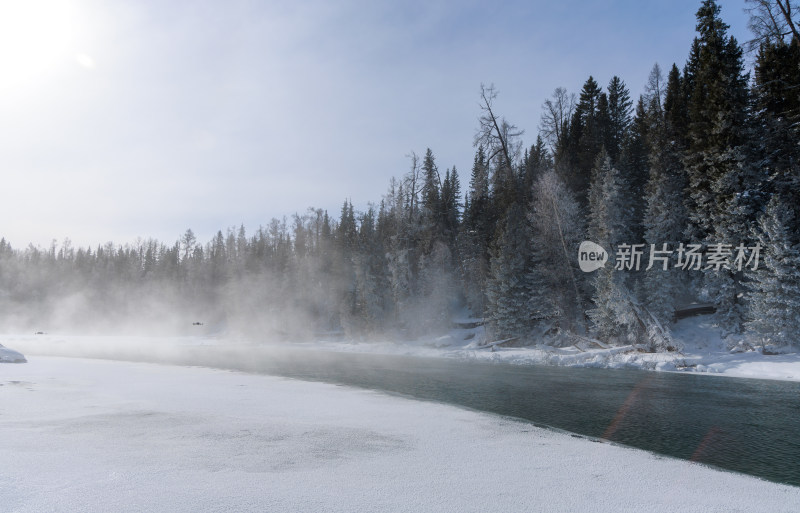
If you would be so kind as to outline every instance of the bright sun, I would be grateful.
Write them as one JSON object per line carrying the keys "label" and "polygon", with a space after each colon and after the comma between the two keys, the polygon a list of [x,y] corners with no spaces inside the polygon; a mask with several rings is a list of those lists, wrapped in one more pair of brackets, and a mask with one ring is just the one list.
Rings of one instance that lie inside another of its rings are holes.
{"label": "bright sun", "polygon": [[74,32],[73,14],[71,6],[67,0],[0,0],[0,88],[24,85],[43,73],[51,69],[66,56],[71,58],[74,54],[73,46]]}

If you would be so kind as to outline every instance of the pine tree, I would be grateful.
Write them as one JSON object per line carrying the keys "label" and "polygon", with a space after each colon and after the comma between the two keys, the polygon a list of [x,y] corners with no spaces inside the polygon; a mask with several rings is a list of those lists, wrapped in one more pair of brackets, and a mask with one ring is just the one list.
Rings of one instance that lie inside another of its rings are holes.
{"label": "pine tree", "polygon": [[763,260],[755,271],[750,272],[748,321],[746,327],[749,333],[763,344],[770,344],[781,347],[792,346],[796,349],[800,349],[800,282],[800,246],[790,228],[796,223],[797,214],[796,209],[785,204],[776,196],[770,201],[764,214],[760,218],[755,235],[757,243],[761,245],[761,253]]}
{"label": "pine tree", "polygon": [[187,260],[192,253],[195,245],[197,241],[196,237],[194,233],[191,229],[187,229],[181,239],[181,243],[183,248],[183,260]]}
{"label": "pine tree", "polygon": [[459,204],[461,195],[460,184],[457,170],[454,166],[451,171],[449,168],[446,173],[442,188],[441,199],[441,209],[443,217],[443,235],[451,252],[455,250],[455,242],[460,220],[460,208]]}
{"label": "pine tree", "polygon": [[432,151],[428,148],[424,157],[422,167],[423,176],[422,197],[422,206],[426,211],[426,215],[435,220],[437,215],[441,210],[440,180],[437,166]]}
{"label": "pine tree", "polygon": [[489,263],[489,246],[492,239],[494,220],[490,206],[488,165],[483,147],[479,146],[474,158],[470,181],[469,190],[466,195],[463,221],[460,226],[458,241],[459,253],[461,260],[461,278],[467,304],[475,315],[483,315],[486,303],[485,299],[486,283],[488,277]]}
{"label": "pine tree", "polygon": [[357,255],[358,232],[353,205],[349,200],[345,200],[342,207],[339,223],[335,232],[336,247],[334,269],[334,278],[338,291],[339,296],[337,301],[340,321],[342,327],[349,336],[358,332],[358,325],[356,321],[358,314],[358,299],[356,291],[356,280],[354,260]]}
{"label": "pine tree", "polygon": [[[610,158],[605,151],[601,151],[596,160],[591,187],[589,193],[590,221],[588,230],[590,239],[605,248],[609,253],[609,260],[612,260],[620,244],[628,243],[627,207],[623,197],[624,185],[620,172],[612,165]],[[592,321],[596,335],[602,339],[612,341],[622,341],[623,335],[634,333],[636,328],[629,320],[630,294],[625,283],[624,271],[616,271],[610,263],[598,270],[594,278],[593,308],[589,310],[588,314]]]}
{"label": "pine tree", "polygon": [[[668,120],[679,115],[673,111],[681,106],[673,100],[680,92],[680,79],[677,67],[673,66],[665,93],[664,108],[660,103],[658,95],[652,95],[647,115],[647,144],[649,156],[649,177],[645,189],[646,209],[643,221],[645,238],[652,252],[666,249],[674,251],[683,240],[683,232],[687,222],[683,207],[684,201],[685,177],[681,163],[681,154],[674,130]],[[653,260],[653,268],[646,270],[643,289],[646,303],[651,312],[663,323],[668,323],[672,318],[677,298],[686,285],[682,271],[676,267],[675,259],[670,259],[665,270],[661,261]]]}
{"label": "pine tree", "polygon": [[451,315],[451,306],[456,302],[456,281],[453,275],[452,253],[444,242],[437,240],[429,252],[420,261],[420,283],[416,305],[416,311],[415,328],[421,333],[434,333],[448,328]]}
{"label": "pine tree", "polygon": [[[785,201],[796,202],[800,200],[800,146],[797,142],[800,138],[800,55],[800,41],[794,41],[788,44],[781,39],[762,41],[756,60],[753,99],[756,123],[761,132],[756,153],[759,167],[767,177],[765,187],[769,193],[779,194]],[[794,226],[795,232],[800,232],[800,223]]]}
{"label": "pine tree", "polygon": [[[689,147],[684,160],[688,176],[687,204],[690,223],[688,233],[693,242],[736,244],[741,234],[741,227],[753,222],[759,198],[756,171],[747,158],[748,122],[747,116],[748,94],[741,49],[735,39],[727,36],[727,26],[719,17],[720,7],[712,0],[705,0],[697,13],[697,37],[687,68],[686,78],[692,87],[689,98]],[[725,328],[733,332],[740,332],[743,312],[741,281],[728,269],[712,269],[704,273],[705,295],[716,304],[720,321]]]}
{"label": "pine tree", "polygon": [[620,153],[627,136],[629,126],[631,122],[632,102],[630,98],[630,94],[623,81],[615,75],[610,81],[607,88],[608,92],[608,127],[604,141],[609,156],[613,162],[619,162]]}
{"label": "pine tree", "polygon": [[[576,194],[580,203],[586,205],[588,189],[591,181],[591,171],[596,157],[603,145],[605,135],[602,130],[603,121],[608,119],[608,105],[607,98],[601,100],[602,90],[591,75],[582,88],[579,99],[571,120],[567,137],[567,149],[565,153],[569,160],[561,169],[567,173],[563,178],[568,185]],[[605,112],[599,109],[605,105]]]}
{"label": "pine tree", "polygon": [[537,135],[536,142],[526,151],[522,162],[520,184],[522,188],[522,201],[524,205],[529,205],[533,195],[534,183],[547,172],[553,169],[553,160],[549,152],[541,135]]}
{"label": "pine tree", "polygon": [[421,167],[423,180],[422,187],[421,210],[419,230],[419,241],[418,252],[422,257],[432,250],[434,243],[444,241],[444,218],[442,200],[440,175],[432,151],[428,147]]}
{"label": "pine tree", "polygon": [[[489,200],[489,206],[491,210],[491,218],[496,219],[498,223],[502,223],[502,221],[513,207],[521,205],[522,199],[522,192],[519,177],[514,169],[503,164],[503,160],[498,155],[490,165],[491,172],[490,177],[491,186]],[[499,235],[502,225],[498,225],[492,236],[492,240],[495,240]]]}
{"label": "pine tree", "polygon": [[720,7],[712,0],[705,0],[697,13],[697,55],[691,57],[697,61],[690,63],[692,88],[689,100],[689,148],[686,161],[689,180],[689,214],[695,230],[694,236],[696,240],[703,241],[714,235],[720,221],[728,214],[728,203],[736,192],[726,187],[731,180],[726,175],[739,172],[742,145],[745,141],[747,98],[746,77],[743,70],[742,53],[735,39],[726,37],[728,27],[719,17]]}
{"label": "pine tree", "polygon": [[642,192],[647,181],[649,164],[648,159],[648,128],[647,109],[644,97],[640,96],[636,108],[635,115],[630,124],[623,145],[619,160],[615,165],[622,175],[624,186],[623,193],[631,211],[629,226],[631,240],[640,241],[644,238],[644,229],[642,223],[646,206]]}
{"label": "pine tree", "polygon": [[488,302],[487,307],[491,336],[499,339],[527,335],[531,325],[531,317],[528,305],[530,287],[527,281],[527,274],[530,264],[530,229],[521,206],[513,205],[508,213],[501,233],[492,252],[489,278],[486,291]]}
{"label": "pine tree", "polygon": [[766,248],[764,267],[750,274],[747,330],[764,344],[800,346],[797,337],[800,322],[795,316],[798,306],[797,260],[800,247],[800,216],[796,210],[800,199],[800,136],[800,40],[795,36],[788,44],[782,35],[765,38],[761,41],[755,67],[754,102],[755,120],[762,133],[756,152],[758,166],[767,177],[764,190],[772,196],[766,211],[760,218],[757,240]]}
{"label": "pine tree", "polygon": [[630,215],[630,207],[626,203],[624,194],[625,188],[625,182],[620,172],[612,163],[610,158],[603,148],[596,159],[592,174],[592,181],[589,193],[589,206],[591,214],[588,228],[590,239],[608,249],[614,248],[621,243],[628,243],[630,239],[630,233],[628,220]]}
{"label": "pine tree", "polygon": [[688,114],[685,78],[682,78],[676,64],[673,64],[668,75],[666,89],[664,97],[663,107],[665,119],[665,129],[669,137],[670,143],[677,152],[684,152],[688,144],[687,138],[688,134]]}

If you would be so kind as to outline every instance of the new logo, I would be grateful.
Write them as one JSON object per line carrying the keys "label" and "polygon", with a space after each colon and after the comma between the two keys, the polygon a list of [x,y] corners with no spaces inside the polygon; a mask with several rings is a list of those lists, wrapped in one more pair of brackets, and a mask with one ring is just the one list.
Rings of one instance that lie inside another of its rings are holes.
{"label": "new logo", "polygon": [[584,241],[579,245],[578,256],[580,269],[584,272],[592,272],[604,266],[608,259],[608,255],[604,248],[594,242],[588,241]]}

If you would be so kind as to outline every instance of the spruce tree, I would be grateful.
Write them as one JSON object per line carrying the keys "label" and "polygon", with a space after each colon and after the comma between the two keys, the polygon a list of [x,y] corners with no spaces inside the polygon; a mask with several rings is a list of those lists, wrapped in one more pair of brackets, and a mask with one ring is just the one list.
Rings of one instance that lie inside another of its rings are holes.
{"label": "spruce tree", "polygon": [[[666,251],[675,250],[683,240],[683,231],[687,223],[683,207],[684,201],[685,177],[681,163],[682,153],[676,139],[677,135],[668,120],[677,116],[675,110],[681,107],[673,98],[680,93],[680,79],[677,67],[673,66],[665,93],[665,103],[662,109],[657,97],[653,96],[647,114],[647,144],[649,156],[649,176],[645,190],[646,208],[643,221],[645,239],[651,251],[663,251],[666,243]],[[646,303],[651,312],[663,323],[670,322],[679,296],[685,288],[684,272],[677,268],[674,258],[670,258],[664,267],[663,262],[654,259],[652,268],[646,270],[643,289]]]}
{"label": "spruce tree", "polygon": [[467,304],[474,314],[483,316],[485,307],[485,289],[489,266],[489,245],[492,238],[494,220],[490,206],[488,165],[483,147],[479,146],[474,158],[468,191],[466,195],[463,221],[460,226],[458,240],[459,252],[461,259],[461,277]]}
{"label": "spruce tree", "polygon": [[614,166],[606,151],[602,148],[596,159],[592,174],[592,180],[589,195],[589,208],[591,213],[588,227],[591,240],[610,250],[622,243],[628,243],[630,239],[629,219],[631,211],[624,195],[625,187],[624,178],[618,169]]}
{"label": "spruce tree", "polygon": [[600,245],[609,252],[609,263],[597,271],[593,280],[594,292],[592,296],[594,307],[587,312],[592,321],[595,334],[601,339],[609,341],[622,341],[625,334],[634,332],[636,328],[629,320],[630,294],[625,282],[625,271],[614,269],[613,261],[620,244],[629,244],[629,231],[627,222],[629,209],[625,202],[624,194],[624,184],[620,172],[613,166],[607,153],[603,149],[596,159],[589,196],[590,218],[588,231],[590,240]]}
{"label": "spruce tree", "polygon": [[688,132],[688,112],[685,79],[681,74],[676,64],[673,64],[668,75],[666,89],[664,97],[663,107],[665,119],[665,129],[668,135],[670,143],[678,152],[684,152],[688,144],[687,140]]}
{"label": "spruce tree", "polygon": [[608,92],[608,126],[604,142],[608,153],[613,162],[619,162],[620,153],[627,135],[631,121],[632,107],[632,102],[630,98],[630,94],[624,83],[618,76],[614,76],[610,81],[607,88]]}
{"label": "spruce tree", "polygon": [[[689,146],[684,161],[688,175],[687,204],[690,223],[687,235],[695,242],[710,244],[720,243],[737,244],[741,238],[742,228],[752,223],[759,199],[756,171],[748,159],[749,150],[745,147],[749,136],[747,115],[748,97],[747,82],[742,59],[742,51],[735,38],[726,36],[728,27],[719,17],[720,9],[714,0],[705,0],[697,13],[697,37],[687,68],[686,78],[692,85],[688,103],[689,125]],[[704,275],[704,295],[717,305],[719,319],[725,329],[734,332],[740,331],[743,311],[741,299],[742,290],[740,277],[729,269],[709,269]]]}
{"label": "spruce tree", "polygon": [[[800,74],[800,42],[793,41],[790,45],[781,39],[764,41],[760,46],[755,65],[755,82],[753,90],[753,104],[756,123],[760,130],[761,134],[757,141],[757,158],[758,166],[766,176],[766,189],[768,193],[780,195],[783,201],[794,203],[800,202],[800,146],[797,142],[800,138]],[[795,232],[800,232],[800,225],[795,225]]]}
{"label": "spruce tree", "polygon": [[443,217],[441,190],[441,184],[438,169],[432,151],[428,148],[424,157],[421,169],[423,181],[420,226],[420,251],[422,255],[427,254],[431,249],[435,241],[441,241],[443,237]]}
{"label": "spruce tree", "polygon": [[510,209],[505,219],[503,228],[492,251],[489,277],[486,291],[488,303],[487,307],[490,335],[497,339],[524,336],[528,334],[531,324],[531,315],[528,305],[530,287],[527,281],[528,271],[530,264],[530,229],[523,209],[515,204]]}
{"label": "spruce tree", "polygon": [[[568,174],[563,178],[576,194],[580,203],[586,205],[588,189],[591,181],[591,171],[596,157],[603,145],[604,135],[602,128],[608,118],[608,104],[607,97],[601,100],[602,90],[591,75],[582,88],[577,105],[574,111],[567,135],[567,150],[568,162],[561,169]],[[600,111],[603,106],[605,111]]]}
{"label": "spruce tree", "polygon": [[648,132],[647,108],[644,97],[640,96],[636,108],[635,115],[631,122],[626,135],[618,164],[611,161],[623,176],[623,194],[630,209],[629,229],[632,240],[640,241],[644,238],[643,220],[645,209],[643,190],[647,181],[648,171],[648,148],[647,144]]}
{"label": "spruce tree", "polygon": [[729,203],[736,191],[729,189],[735,181],[725,175],[738,173],[741,165],[742,149],[746,134],[747,91],[741,51],[735,39],[727,36],[728,25],[722,22],[719,15],[720,9],[714,0],[705,0],[697,13],[697,29],[698,33],[696,54],[691,56],[692,62],[686,66],[692,69],[689,103],[689,146],[686,161],[689,183],[689,214],[693,227],[695,240],[703,241],[713,236],[728,213]]}
{"label": "spruce tree", "polygon": [[349,200],[345,200],[342,207],[339,223],[335,233],[336,248],[334,270],[334,279],[338,293],[337,301],[340,323],[345,332],[352,336],[358,332],[359,326],[357,322],[359,312],[354,261],[357,256],[358,232],[353,206]]}
{"label": "spruce tree", "polygon": [[460,220],[460,204],[461,188],[457,170],[454,165],[453,170],[447,169],[442,188],[441,197],[441,208],[443,219],[443,227],[444,237],[448,246],[454,252],[456,237]]}
{"label": "spruce tree", "polygon": [[785,204],[776,196],[771,199],[765,212],[761,217],[754,235],[757,243],[761,245],[761,261],[757,269],[748,273],[751,280],[748,284],[749,292],[749,304],[747,328],[748,333],[763,344],[770,344],[780,347],[792,346],[796,349],[800,349],[800,280],[800,245],[790,227],[796,224],[797,206],[791,207]]}

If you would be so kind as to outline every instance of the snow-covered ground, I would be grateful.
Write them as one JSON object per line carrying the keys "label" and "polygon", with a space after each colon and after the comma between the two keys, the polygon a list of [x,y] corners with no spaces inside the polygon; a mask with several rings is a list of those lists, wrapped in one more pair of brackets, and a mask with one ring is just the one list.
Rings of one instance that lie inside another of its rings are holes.
{"label": "snow-covered ground", "polygon": [[800,510],[800,488],[780,485],[638,450],[593,441],[486,414],[338,386],[209,369],[56,357],[29,357],[29,364],[0,366],[0,509],[5,512],[110,512],[417,511],[712,512],[794,512]]}

